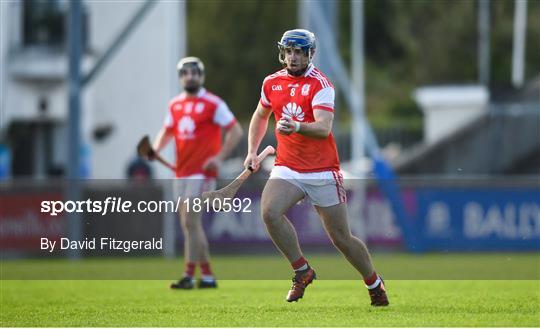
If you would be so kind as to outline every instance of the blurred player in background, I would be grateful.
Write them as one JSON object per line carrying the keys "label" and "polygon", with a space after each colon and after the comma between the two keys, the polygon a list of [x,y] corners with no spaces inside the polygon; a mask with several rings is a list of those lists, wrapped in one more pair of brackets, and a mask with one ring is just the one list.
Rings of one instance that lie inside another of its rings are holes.
{"label": "blurred player in background", "polygon": [[334,113],[334,88],[328,79],[311,63],[315,50],[315,35],[308,30],[297,29],[285,32],[278,43],[279,53],[279,60],[285,68],[266,77],[263,83],[260,101],[252,117],[249,129],[248,152],[244,165],[258,169],[257,150],[266,131],[270,115],[273,113],[276,119],[277,156],[274,167],[262,195],[262,215],[267,229],[275,245],[290,262],[295,273],[292,286],[286,298],[288,302],[296,301],[303,297],[305,288],[316,278],[315,272],[305,258],[300,248],[295,228],[284,214],[290,208],[305,197],[314,205],[331,240],[351,264],[360,272],[371,297],[371,306],[388,306],[388,300],[383,281],[376,273],[367,248],[363,242],[352,235],[348,224],[346,198],[335,141],[331,131]]}
{"label": "blurred player in background", "polygon": [[[195,57],[187,57],[180,60],[177,66],[180,82],[184,90],[177,96],[170,101],[164,125],[158,134],[154,142],[154,149],[157,153],[164,148],[170,140],[174,138],[176,145],[176,179],[174,185],[175,198],[201,198],[202,192],[215,189],[218,171],[222,162],[232,151],[237,145],[243,134],[242,129],[225,102],[217,96],[206,90],[203,86],[205,73],[202,61]],[[201,277],[197,284],[198,288],[216,288],[217,284],[210,266],[208,242],[202,224],[201,212],[190,211],[184,206],[180,211],[180,220],[184,236],[184,252],[185,270],[182,277],[178,282],[172,283],[170,287],[174,289],[192,289],[195,285],[194,277],[196,265],[200,265]],[[222,130],[225,130],[225,139],[222,146]]]}

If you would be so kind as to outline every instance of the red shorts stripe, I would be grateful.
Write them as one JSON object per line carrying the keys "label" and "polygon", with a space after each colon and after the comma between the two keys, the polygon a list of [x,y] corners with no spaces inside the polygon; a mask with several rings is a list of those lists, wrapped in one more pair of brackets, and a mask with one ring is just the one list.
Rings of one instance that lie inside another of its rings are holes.
{"label": "red shorts stripe", "polygon": [[342,202],[343,202],[342,197],[340,190],[339,182],[335,171],[332,171],[333,178],[336,183],[335,185],[336,187],[336,191],[338,198],[339,201]]}
{"label": "red shorts stripe", "polygon": [[346,195],[344,191],[343,184],[343,177],[341,173],[340,172],[332,171],[333,176],[336,183],[336,189],[339,201],[343,203],[344,202],[346,202]]}

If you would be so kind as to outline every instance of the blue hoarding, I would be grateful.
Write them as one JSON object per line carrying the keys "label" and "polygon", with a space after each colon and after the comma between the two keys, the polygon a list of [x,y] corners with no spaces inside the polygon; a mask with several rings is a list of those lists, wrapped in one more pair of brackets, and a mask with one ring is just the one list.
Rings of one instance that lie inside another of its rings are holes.
{"label": "blue hoarding", "polygon": [[498,250],[540,250],[540,190],[536,188],[498,187],[490,188],[464,187],[454,188],[439,188],[418,188],[416,192],[418,209],[415,220],[416,231],[420,236],[420,242],[423,250],[473,251]]}

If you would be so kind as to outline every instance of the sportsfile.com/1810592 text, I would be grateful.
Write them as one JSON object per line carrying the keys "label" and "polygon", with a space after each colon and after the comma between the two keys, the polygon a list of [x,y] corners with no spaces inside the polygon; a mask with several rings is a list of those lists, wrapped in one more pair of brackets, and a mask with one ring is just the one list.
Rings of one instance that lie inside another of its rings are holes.
{"label": "sportsfile.com/1810592 text", "polygon": [[62,213],[88,213],[97,214],[103,216],[109,213],[153,213],[178,212],[184,206],[187,212],[199,212],[204,211],[209,212],[216,211],[241,213],[239,212],[251,213],[251,198],[239,198],[205,199],[196,197],[190,198],[186,198],[178,197],[175,201],[169,200],[142,200],[137,202],[133,202],[129,200],[123,200],[122,197],[108,197],[104,200],[94,200],[90,199],[73,201],[73,200],[62,201],[52,200],[45,200],[41,202],[41,213],[45,213],[51,216],[56,216]]}

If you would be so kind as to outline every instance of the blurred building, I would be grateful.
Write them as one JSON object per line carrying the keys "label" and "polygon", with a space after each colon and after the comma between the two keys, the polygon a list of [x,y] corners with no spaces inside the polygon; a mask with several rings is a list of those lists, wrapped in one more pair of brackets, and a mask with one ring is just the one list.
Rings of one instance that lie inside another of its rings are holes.
{"label": "blurred building", "polygon": [[[66,30],[69,5],[68,0],[26,1],[1,1],[0,50],[2,94],[1,103],[0,143],[7,145],[11,160],[11,176],[40,178],[63,176],[67,169],[68,75],[67,36]],[[131,32],[101,72],[83,89],[81,114],[82,158],[82,174],[94,178],[123,178],[129,163],[135,154],[135,147],[139,138],[145,134],[154,134],[161,127],[168,101],[179,89],[175,68],[176,62],[184,53],[182,2],[162,1],[152,6]],[[88,72],[99,57],[111,47],[119,34],[144,3],[135,1],[108,2],[102,1],[85,1],[83,12],[84,47],[83,72]]]}
{"label": "blurred building", "polygon": [[501,90],[494,88],[488,93],[487,88],[480,86],[443,86],[419,88],[414,95],[424,113],[424,127],[425,141],[420,145],[411,149],[394,163],[399,173],[407,175],[485,176],[528,175],[532,177],[540,175],[540,77],[531,81],[521,89],[508,88]]}

